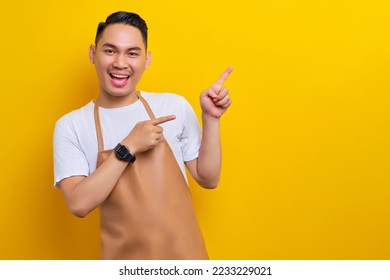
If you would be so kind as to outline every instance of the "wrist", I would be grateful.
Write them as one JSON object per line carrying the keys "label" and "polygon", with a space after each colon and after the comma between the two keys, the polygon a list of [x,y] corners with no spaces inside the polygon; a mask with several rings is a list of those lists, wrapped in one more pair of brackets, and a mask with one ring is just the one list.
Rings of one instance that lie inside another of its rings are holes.
{"label": "wrist", "polygon": [[206,114],[202,114],[202,120],[203,132],[218,131],[220,130],[220,119],[210,115]]}
{"label": "wrist", "polygon": [[130,150],[132,155],[136,155],[138,153],[138,149],[137,148],[135,144],[134,146],[134,142],[132,137],[127,137],[121,141],[120,144],[127,146],[129,150]]}
{"label": "wrist", "polygon": [[216,117],[206,113],[202,112],[202,119],[203,123],[205,122],[209,123],[213,123],[218,124],[220,123],[220,117]]}

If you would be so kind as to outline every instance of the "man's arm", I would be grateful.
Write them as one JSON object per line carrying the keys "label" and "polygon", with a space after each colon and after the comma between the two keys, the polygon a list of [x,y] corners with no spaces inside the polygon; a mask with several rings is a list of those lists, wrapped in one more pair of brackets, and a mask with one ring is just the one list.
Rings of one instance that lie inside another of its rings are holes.
{"label": "man's arm", "polygon": [[[59,184],[64,196],[69,209],[75,215],[79,217],[84,217],[89,213],[96,208],[106,199],[113,189],[124,170],[129,163],[117,159],[113,152],[89,177],[81,176],[75,176],[64,179]],[[163,140],[162,134],[163,129],[159,124],[175,119],[175,116],[166,116],[153,120],[138,122],[129,135],[120,143],[127,146],[133,154],[143,152],[152,148]]]}
{"label": "man's arm", "polygon": [[228,90],[222,86],[223,83],[227,78],[234,68],[229,67],[212,86],[202,93],[200,97],[200,100],[202,112],[202,122],[203,126],[202,135],[202,139],[198,158],[185,163],[192,176],[200,186],[207,188],[214,188],[218,185],[220,176],[222,157],[221,153],[220,130],[220,119],[223,113],[227,110],[231,103],[231,101]]}
{"label": "man's arm", "polygon": [[102,165],[97,168],[90,176],[75,176],[64,179],[60,181],[59,185],[69,209],[72,213],[78,217],[84,217],[98,206],[108,197],[128,163],[117,159],[113,152]]}

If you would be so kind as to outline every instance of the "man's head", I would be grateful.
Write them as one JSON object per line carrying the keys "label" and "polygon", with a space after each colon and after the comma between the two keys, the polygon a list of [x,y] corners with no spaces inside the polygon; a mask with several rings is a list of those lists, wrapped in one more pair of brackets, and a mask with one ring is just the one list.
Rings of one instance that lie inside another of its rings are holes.
{"label": "man's head", "polygon": [[125,12],[117,12],[107,17],[106,22],[99,24],[95,40],[95,45],[91,45],[89,49],[89,54],[90,60],[95,66],[100,85],[100,101],[109,100],[123,100],[125,104],[127,100],[134,100],[137,85],[143,74],[144,70],[149,67],[151,60],[151,54],[147,50],[147,27],[144,20],[136,14]]}
{"label": "man's head", "polygon": [[134,27],[138,29],[141,33],[145,45],[145,49],[147,49],[148,29],[146,22],[137,14],[129,12],[127,12],[119,11],[112,14],[107,17],[105,22],[99,22],[97,30],[95,40],[95,44],[96,46],[98,42],[107,26],[118,23],[126,24]]}

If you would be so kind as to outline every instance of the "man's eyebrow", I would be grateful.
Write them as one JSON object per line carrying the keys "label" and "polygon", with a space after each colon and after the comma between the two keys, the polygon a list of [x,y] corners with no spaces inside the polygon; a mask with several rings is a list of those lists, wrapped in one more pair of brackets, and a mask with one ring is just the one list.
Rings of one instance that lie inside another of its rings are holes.
{"label": "man's eyebrow", "polygon": [[[109,43],[106,43],[101,46],[103,47],[107,47],[115,49],[117,49],[117,46],[114,45]],[[130,47],[132,48],[128,48],[127,51],[139,51],[143,50],[139,47]]]}
{"label": "man's eyebrow", "polygon": [[112,44],[108,43],[106,43],[101,46],[103,47],[107,47],[116,49],[116,46]]}
{"label": "man's eyebrow", "polygon": [[139,51],[143,50],[139,47],[132,47],[127,50],[129,51]]}

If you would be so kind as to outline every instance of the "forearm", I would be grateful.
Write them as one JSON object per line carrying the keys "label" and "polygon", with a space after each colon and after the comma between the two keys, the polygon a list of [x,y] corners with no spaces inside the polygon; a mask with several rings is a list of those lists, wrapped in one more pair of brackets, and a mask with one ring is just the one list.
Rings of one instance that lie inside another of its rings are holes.
{"label": "forearm", "polygon": [[127,165],[126,162],[117,160],[113,152],[102,165],[99,166],[94,173],[87,177],[82,177],[78,176],[73,178],[64,179],[60,184],[61,190],[63,191],[68,207],[72,213],[79,217],[83,217],[96,208],[108,197]]}
{"label": "forearm", "polygon": [[216,187],[218,185],[220,176],[222,158],[221,152],[220,129],[220,119],[210,116],[206,114],[202,114],[202,122],[203,124],[202,139],[197,163],[198,183],[205,187],[212,188]]}

